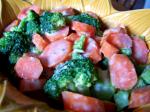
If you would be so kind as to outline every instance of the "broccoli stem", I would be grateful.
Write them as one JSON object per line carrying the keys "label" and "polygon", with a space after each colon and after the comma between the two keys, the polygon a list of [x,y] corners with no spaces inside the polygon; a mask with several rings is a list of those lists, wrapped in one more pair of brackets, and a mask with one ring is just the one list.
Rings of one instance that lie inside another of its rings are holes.
{"label": "broccoli stem", "polygon": [[75,41],[73,48],[72,59],[81,59],[84,57],[80,54],[84,52],[83,49],[86,37],[85,35],[81,35],[80,39]]}

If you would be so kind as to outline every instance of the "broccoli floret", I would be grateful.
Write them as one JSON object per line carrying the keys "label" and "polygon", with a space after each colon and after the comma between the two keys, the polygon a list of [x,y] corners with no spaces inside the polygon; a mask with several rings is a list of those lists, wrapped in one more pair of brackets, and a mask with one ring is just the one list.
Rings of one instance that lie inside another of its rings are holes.
{"label": "broccoli floret", "polygon": [[66,25],[66,20],[64,16],[60,13],[57,12],[53,13],[47,11],[43,13],[40,18],[40,23],[41,31],[43,34],[47,33],[51,33],[55,32],[61,28]]}
{"label": "broccoli floret", "polygon": [[27,17],[27,21],[31,21],[36,20],[40,17],[39,16],[35,11],[32,10],[28,11],[28,13],[26,19]]}
{"label": "broccoli floret", "polygon": [[32,34],[36,33],[40,33],[40,29],[38,21],[28,21],[26,25],[26,34],[32,36]]}
{"label": "broccoli floret", "polygon": [[15,64],[18,58],[22,56],[23,53],[28,51],[31,43],[30,44],[31,40],[29,38],[20,32],[16,32],[14,31],[12,32],[8,32],[4,33],[4,37],[0,39],[0,52],[8,56],[9,58],[9,60],[11,64]]}
{"label": "broccoli floret", "polygon": [[30,10],[27,15],[26,20],[27,21],[26,26],[26,34],[30,36],[32,36],[32,34],[36,33],[40,33],[40,28],[39,15],[35,12],[32,10]]}
{"label": "broccoli floret", "polygon": [[38,14],[37,15],[35,11],[31,10],[29,11],[28,12],[27,17],[22,20],[21,21],[19,25],[18,26],[13,28],[12,31],[23,32],[27,33],[25,34],[28,35],[29,37],[33,36],[31,35],[35,33],[40,33],[39,15]]}
{"label": "broccoli floret", "polygon": [[14,44],[14,42],[12,38],[6,38],[2,37],[0,40],[0,52],[3,52],[1,53],[6,54],[11,51],[11,49]]}
{"label": "broccoli floret", "polygon": [[84,36],[86,35],[82,35],[79,40],[76,40],[73,47],[72,59],[81,59],[84,57],[80,54],[83,53],[83,49],[86,37]]}
{"label": "broccoli floret", "polygon": [[97,80],[96,75],[95,69],[93,64],[89,59],[85,58],[83,59],[76,59],[70,60],[62,64],[59,64],[56,68],[52,77],[48,80],[44,86],[44,90],[49,96],[50,97],[55,99],[59,98],[60,95],[62,91],[67,90],[68,90],[81,93],[84,94],[88,91],[92,84],[93,83]]}
{"label": "broccoli floret", "polygon": [[9,32],[5,32],[4,35],[4,37],[0,39],[0,52],[8,56],[9,60],[9,61],[11,64],[15,64],[17,62],[18,58],[22,56],[24,52],[30,51],[30,46],[32,46],[32,34],[37,33],[41,32],[40,31],[39,19],[39,15],[35,12],[31,10],[29,11],[28,12],[27,17],[22,20],[21,21],[18,26],[11,28],[13,29]]}
{"label": "broccoli floret", "polygon": [[25,17],[24,19],[21,20],[18,26],[13,27],[11,30],[11,31],[20,32],[25,32],[26,26],[27,21]]}
{"label": "broccoli floret", "polygon": [[101,22],[97,19],[93,17],[86,13],[82,13],[78,15],[69,16],[68,18],[74,21],[77,21],[85,23],[91,25],[95,27],[97,32],[96,31],[97,35],[101,35],[102,33],[100,30],[101,26]]}

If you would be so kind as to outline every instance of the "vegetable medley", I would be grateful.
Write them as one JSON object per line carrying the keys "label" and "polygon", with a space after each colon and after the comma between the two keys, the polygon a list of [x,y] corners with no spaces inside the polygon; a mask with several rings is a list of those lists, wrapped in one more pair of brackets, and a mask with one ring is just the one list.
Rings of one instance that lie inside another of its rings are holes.
{"label": "vegetable medley", "polygon": [[81,13],[71,8],[63,8],[46,11],[42,11],[36,6],[31,6],[31,7],[24,9],[18,14],[18,18],[5,28],[5,31],[2,38],[0,38],[0,53],[6,57],[9,64],[12,66],[10,71],[14,71],[13,74],[19,81],[19,89],[23,92],[29,92],[39,90],[43,90],[46,96],[51,100],[61,101],[64,106],[64,109],[75,112],[112,112],[126,110],[131,110],[140,106],[150,103],[150,65],[147,64],[149,50],[143,38],[139,36],[130,34],[126,30],[125,26],[121,25],[115,28],[105,29],[102,28],[102,23],[96,15],[91,12]]}

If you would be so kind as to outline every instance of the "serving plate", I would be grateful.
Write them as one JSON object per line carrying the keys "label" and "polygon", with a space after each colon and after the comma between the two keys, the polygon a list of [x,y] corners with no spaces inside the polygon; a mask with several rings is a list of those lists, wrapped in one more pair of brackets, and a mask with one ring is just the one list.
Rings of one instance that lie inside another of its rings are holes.
{"label": "serving plate", "polygon": [[[116,10],[113,8],[110,0],[25,0],[27,1],[19,0],[0,0],[0,32],[2,32],[3,28],[16,18],[20,10],[33,4],[38,5],[41,9],[45,10],[49,10],[53,8],[61,7],[63,6],[72,7],[83,12],[87,11],[91,11],[97,14],[101,19],[107,27],[114,27],[118,25],[123,24],[127,27],[130,33],[138,35],[145,36],[145,40],[150,50],[150,19],[149,21],[150,15],[150,9],[144,9],[129,11],[125,11],[121,12]],[[0,74],[0,112],[27,112],[25,111],[34,112],[64,112],[57,110],[53,109],[43,102],[37,101],[30,98],[26,96],[21,93],[7,81],[7,79]],[[149,112],[146,110],[150,110],[150,104],[141,107],[135,110],[135,112]],[[149,56],[147,64],[148,63],[150,63],[150,54],[149,52]]]}

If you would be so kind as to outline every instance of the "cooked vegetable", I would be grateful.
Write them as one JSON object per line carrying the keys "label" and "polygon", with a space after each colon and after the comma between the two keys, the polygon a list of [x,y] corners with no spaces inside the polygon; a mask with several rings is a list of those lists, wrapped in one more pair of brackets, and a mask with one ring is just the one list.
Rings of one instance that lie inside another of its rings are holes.
{"label": "cooked vegetable", "polygon": [[49,43],[45,40],[44,39],[41,35],[37,34],[34,34],[32,37],[32,42],[36,47],[38,50],[43,51],[44,49],[48,44]]}
{"label": "cooked vegetable", "polygon": [[[83,51],[84,53],[83,48],[85,43],[86,37],[85,35],[82,35],[79,40],[76,40],[74,44],[73,49],[74,50],[72,54],[72,59],[82,59],[83,57]],[[81,55],[81,53],[82,53],[82,54]]]}
{"label": "cooked vegetable", "polygon": [[150,86],[146,86],[142,88],[138,88],[132,91],[131,94],[129,108],[135,108],[146,104],[150,103]]}
{"label": "cooked vegetable", "polygon": [[53,13],[47,11],[43,13],[40,17],[40,23],[41,31],[43,34],[47,33],[51,34],[49,33],[53,33],[57,31],[66,25],[66,21],[64,16],[60,13],[57,12]]}
{"label": "cooked vegetable", "polygon": [[59,30],[53,33],[49,34],[50,33],[45,33],[46,38],[51,42],[61,39],[64,39],[69,33],[69,27],[64,27]]}
{"label": "cooked vegetable", "polygon": [[118,91],[114,96],[115,103],[117,104],[117,107],[118,111],[119,111],[128,106],[129,102],[129,93],[126,91]]}
{"label": "cooked vegetable", "polygon": [[109,66],[111,81],[113,85],[117,88],[125,90],[128,90],[133,88],[137,82],[137,75],[134,67],[132,63],[128,58],[127,56],[120,54],[115,54],[110,58],[109,62]]}
{"label": "cooked vegetable", "polygon": [[143,41],[145,40],[143,40],[138,37],[133,37],[133,44],[132,53],[133,51],[132,55],[133,59],[139,64],[146,64],[146,63],[148,59],[148,55],[149,51],[148,47],[147,47],[145,42]]}
{"label": "cooked vegetable", "polygon": [[137,83],[134,88],[140,88],[146,86],[145,82],[143,81],[144,80],[139,78],[138,82]]}
{"label": "cooked vegetable", "polygon": [[0,39],[0,52],[8,56],[9,58],[10,63],[15,64],[17,62],[18,58],[22,56],[23,54],[24,53],[28,51],[29,51],[30,45],[31,45],[31,41],[30,38],[29,38],[25,35],[19,32],[12,31],[14,32],[8,32],[4,33],[4,37]]}
{"label": "cooked vegetable", "polygon": [[72,24],[71,29],[77,32],[77,34],[81,36],[82,35],[86,35],[88,37],[94,37],[95,35],[95,30],[96,32],[95,27],[92,26],[85,23],[80,22],[76,21],[73,21]]}
{"label": "cooked vegetable", "polygon": [[132,51],[131,48],[123,48],[119,51],[121,51],[121,53],[127,56],[131,56],[132,55]]}
{"label": "cooked vegetable", "polygon": [[14,68],[16,72],[18,77],[25,79],[34,80],[34,79],[38,79],[40,76],[43,70],[42,64],[41,63],[39,59],[35,57],[28,56],[24,56],[20,58],[19,59],[16,64]]}
{"label": "cooked vegetable", "polygon": [[69,59],[70,58],[70,54],[72,50],[72,43],[66,40],[62,39],[61,40],[57,40],[57,41],[51,43],[47,46],[46,47],[40,56],[41,61],[45,67],[54,67],[59,64]]}
{"label": "cooked vegetable", "polygon": [[[92,84],[96,79],[96,73],[94,67],[94,66],[90,60],[88,59],[73,59],[75,60],[70,60],[64,63],[57,66],[55,71],[54,72],[53,76],[47,81],[44,87],[45,94],[46,92],[51,98],[55,98],[55,99],[59,97],[62,91],[68,90],[85,94],[88,94],[89,90],[89,89],[92,85]],[[71,87],[68,86],[71,85]]]}
{"label": "cooked vegetable", "polygon": [[26,21],[27,23],[26,18],[25,18],[21,20],[18,26],[13,27],[11,30],[11,31],[22,32],[22,33],[25,32],[26,28]]}
{"label": "cooked vegetable", "polygon": [[66,37],[65,38],[65,39],[70,41],[73,42],[74,42],[80,38],[80,36],[75,33],[72,33]]}
{"label": "cooked vegetable", "polygon": [[117,54],[119,52],[118,48],[117,48],[109,43],[110,42],[104,41],[100,49],[100,52],[104,54],[103,55],[107,58],[110,59],[113,54]]}
{"label": "cooked vegetable", "polygon": [[104,108],[105,106],[103,102],[103,101],[90,97],[81,95],[81,94],[74,93],[66,91],[62,92],[62,95],[64,103],[64,108],[67,110],[75,112],[105,112],[105,108]]}
{"label": "cooked vegetable", "polygon": [[150,69],[145,69],[141,75],[140,77],[146,84],[150,84]]}
{"label": "cooked vegetable", "polygon": [[30,49],[30,51],[31,53],[40,55],[42,52],[42,51],[37,48],[38,47],[32,46]]}
{"label": "cooked vegetable", "polygon": [[[44,89],[45,96],[61,103],[64,101],[64,106],[67,111],[84,112],[103,112],[130,111],[130,108],[135,108],[150,103],[150,65],[147,64],[149,51],[150,51],[143,38],[136,37],[135,35],[130,37],[126,29],[123,25],[114,28],[110,28],[102,32],[101,29],[101,22],[98,17],[93,12],[82,13],[78,12],[76,13],[74,9],[70,7],[64,7],[47,11],[41,11],[39,7],[35,6],[31,6],[24,9],[19,13],[18,18],[4,29],[5,31],[0,39],[0,58],[2,55],[1,64],[2,71],[8,71],[8,78],[23,92],[29,92],[39,90]],[[7,63],[7,67],[4,67],[3,61]],[[128,100],[131,95],[130,102]],[[8,96],[15,96],[13,94]]]}
{"label": "cooked vegetable", "polygon": [[30,36],[32,36],[32,34],[36,33],[40,33],[40,29],[39,20],[39,15],[35,13],[35,12],[31,10],[31,11],[28,12],[26,19],[27,20],[26,27],[26,34]]}
{"label": "cooked vegetable", "polygon": [[39,79],[33,80],[21,79],[23,80],[20,80],[19,86],[19,90],[22,92],[27,92],[39,90],[42,90],[45,82],[47,80],[43,79]]}
{"label": "cooked vegetable", "polygon": [[115,89],[109,82],[105,82],[99,81],[94,84],[93,85],[93,93],[95,97],[100,99],[103,100],[111,100],[113,96],[115,93]]}
{"label": "cooked vegetable", "polygon": [[35,33],[40,33],[40,29],[39,16],[37,13],[32,10],[30,10],[29,12],[28,10],[27,16],[23,19],[21,21],[17,27],[12,28],[12,31],[22,32],[31,37],[33,37],[31,36]]}
{"label": "cooked vegetable", "polygon": [[102,58],[101,54],[99,52],[99,47],[95,40],[92,38],[87,38],[87,40],[85,46],[85,51],[84,55],[89,58],[95,63],[98,63]]}
{"label": "cooked vegetable", "polygon": [[21,10],[17,17],[19,20],[24,20],[22,19],[26,18],[28,11],[32,10],[36,12],[38,14],[40,14],[41,9],[37,6],[33,5],[32,6],[25,8]]}
{"label": "cooked vegetable", "polygon": [[[136,88],[141,88],[146,86],[150,84],[150,71],[149,67],[150,67],[149,65],[142,65],[142,69],[140,72],[140,75],[137,83],[135,87]],[[141,67],[139,67],[136,69],[140,69]]]}
{"label": "cooked vegetable", "polygon": [[132,46],[132,40],[128,34],[122,29],[119,27],[120,28],[116,27],[118,28],[113,28],[105,31],[104,34],[105,37],[102,39],[105,40],[111,44],[112,45],[119,49],[124,48],[131,48]]}
{"label": "cooked vegetable", "polygon": [[69,16],[69,20],[70,19],[73,21],[77,21],[91,25],[96,28],[97,34],[100,32],[101,24],[101,22],[97,19],[93,17],[86,13],[82,13],[78,15]]}
{"label": "cooked vegetable", "polygon": [[28,21],[26,27],[26,33],[27,35],[31,35],[35,33],[40,33],[40,29],[39,24],[37,21]]}

